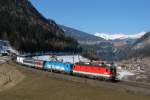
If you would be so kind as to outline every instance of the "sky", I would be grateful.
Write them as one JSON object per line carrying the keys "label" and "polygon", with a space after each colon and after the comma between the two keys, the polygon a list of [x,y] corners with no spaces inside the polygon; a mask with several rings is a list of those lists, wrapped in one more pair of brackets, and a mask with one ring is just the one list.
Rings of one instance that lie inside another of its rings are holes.
{"label": "sky", "polygon": [[59,24],[71,27],[91,34],[95,34],[96,32],[103,33],[118,34],[116,33],[133,34],[141,32],[150,31],[150,0],[30,0],[31,2],[34,6],[41,14],[47,18],[49,18],[55,20],[57,24]]}

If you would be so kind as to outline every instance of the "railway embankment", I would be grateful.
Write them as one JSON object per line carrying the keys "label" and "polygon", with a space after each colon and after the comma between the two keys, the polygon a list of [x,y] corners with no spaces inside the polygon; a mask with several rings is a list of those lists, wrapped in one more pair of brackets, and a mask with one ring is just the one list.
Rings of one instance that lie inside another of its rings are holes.
{"label": "railway embankment", "polygon": [[28,67],[26,66],[22,66],[18,65],[18,67],[20,67],[26,70],[28,70],[35,74],[40,75],[44,75],[46,77],[54,78],[63,80],[75,82],[80,83],[91,86],[98,87],[102,87],[106,88],[111,89],[122,91],[129,92],[133,94],[140,94],[138,93],[142,94],[141,93],[143,94],[150,95],[150,85],[148,84],[134,82],[128,81],[119,81],[113,82],[109,81],[105,81],[94,79],[86,78],[84,77],[74,76],[62,73],[55,73],[41,70],[33,68]]}
{"label": "railway embankment", "polygon": [[8,89],[14,86],[18,83],[24,79],[24,75],[18,70],[16,69],[18,68],[13,67],[9,64],[8,63],[7,61],[10,59],[6,57],[2,58],[1,56],[0,69],[0,92],[4,90]]}

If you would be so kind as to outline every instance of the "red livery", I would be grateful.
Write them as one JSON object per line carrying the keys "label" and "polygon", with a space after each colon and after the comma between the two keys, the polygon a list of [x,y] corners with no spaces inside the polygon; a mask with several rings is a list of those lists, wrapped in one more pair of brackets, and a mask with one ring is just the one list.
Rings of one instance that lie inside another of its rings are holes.
{"label": "red livery", "polygon": [[42,69],[43,67],[43,65],[44,61],[40,60],[35,60],[35,68],[37,68]]}
{"label": "red livery", "polygon": [[73,73],[83,74],[84,75],[91,76],[102,77],[111,79],[115,78],[115,73],[116,75],[115,71],[115,67],[113,68],[112,66],[100,65],[102,66],[98,65],[84,64],[75,64],[73,67]]}

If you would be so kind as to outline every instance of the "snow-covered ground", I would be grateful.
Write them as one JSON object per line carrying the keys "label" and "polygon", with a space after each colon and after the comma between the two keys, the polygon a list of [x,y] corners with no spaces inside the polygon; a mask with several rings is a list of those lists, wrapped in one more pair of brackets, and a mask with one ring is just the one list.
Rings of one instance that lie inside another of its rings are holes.
{"label": "snow-covered ground", "polygon": [[133,58],[126,60],[124,60],[120,62],[118,62],[116,63],[120,66],[124,66],[123,67],[122,69],[127,70],[127,71],[132,73],[135,75],[130,75],[128,78],[129,80],[138,82],[149,83],[150,85],[150,57],[135,57],[137,58]]}
{"label": "snow-covered ground", "polygon": [[128,80],[129,77],[135,75],[135,74],[126,70],[121,70],[123,71],[118,71],[117,74],[117,79],[122,80]]}
{"label": "snow-covered ground", "polygon": [[117,79],[120,80],[128,80],[128,78],[135,75],[136,74],[123,68],[119,66],[117,66],[116,70],[117,68]]}
{"label": "snow-covered ground", "polygon": [[16,50],[12,48],[9,42],[10,41],[6,41],[0,40],[0,53],[10,53],[10,52],[15,54],[19,54]]}
{"label": "snow-covered ground", "polygon": [[74,64],[72,63],[76,63],[80,61],[85,62],[89,62],[89,59],[86,58],[79,55],[68,55],[58,56],[44,55],[45,56],[40,56],[32,57],[35,59],[48,61],[52,60],[56,61],[54,60],[65,62],[65,63],[68,62]]}

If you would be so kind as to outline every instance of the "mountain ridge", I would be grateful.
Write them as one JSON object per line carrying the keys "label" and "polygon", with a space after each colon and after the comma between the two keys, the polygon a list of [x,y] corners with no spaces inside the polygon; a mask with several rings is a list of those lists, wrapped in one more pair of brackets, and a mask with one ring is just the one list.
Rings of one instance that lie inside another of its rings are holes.
{"label": "mountain ridge", "polygon": [[150,57],[150,51],[149,53],[150,49],[150,32],[148,32],[140,38],[135,41],[136,42],[132,44],[125,47],[120,48],[117,52],[116,54],[117,54],[120,60],[133,58],[137,58],[142,57],[140,58]]}
{"label": "mountain ridge", "polygon": [[104,40],[104,39],[93,35],[79,30],[77,29],[62,25],[59,25],[63,30],[65,34],[66,35],[71,37],[77,40],[78,40],[79,43],[93,42],[100,41]]}
{"label": "mountain ridge", "polygon": [[0,20],[1,18],[0,25],[0,39],[9,41],[12,47],[21,52],[27,52],[46,51],[70,51],[77,47],[78,44],[76,40],[70,37],[66,37],[62,29],[57,25],[55,21],[50,19],[46,19],[41,13],[39,13],[31,3],[29,0],[1,0],[0,3]]}
{"label": "mountain ridge", "polygon": [[96,33],[93,35],[100,37],[101,37],[107,40],[112,40],[121,39],[119,40],[124,39],[137,39],[143,36],[146,32],[139,32],[141,33],[131,34],[127,34],[129,35],[120,33],[118,34],[114,34],[100,33]]}

